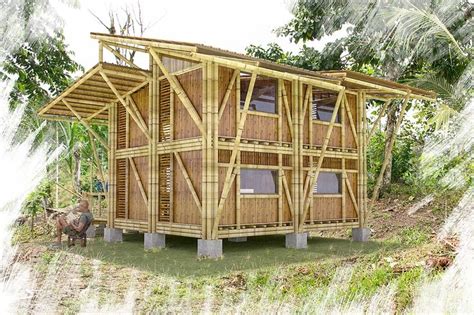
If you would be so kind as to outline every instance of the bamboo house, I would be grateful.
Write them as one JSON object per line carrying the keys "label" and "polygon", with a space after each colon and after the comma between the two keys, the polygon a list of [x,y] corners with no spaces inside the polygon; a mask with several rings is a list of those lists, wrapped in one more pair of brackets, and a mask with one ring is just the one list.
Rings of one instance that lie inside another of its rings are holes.
{"label": "bamboo house", "polygon": [[[45,119],[77,121],[84,125],[98,142],[108,150],[108,181],[106,226],[104,237],[106,241],[122,241],[122,230],[132,230],[144,233],[145,248],[164,247],[166,234],[197,238],[198,256],[217,257],[222,255],[223,239],[242,241],[251,236],[285,234],[287,248],[305,248],[308,232],[339,228],[353,228],[353,240],[367,241],[367,202],[366,145],[373,130],[367,129],[366,102],[370,100],[385,101],[375,124],[379,123],[391,99],[402,100],[402,119],[409,99],[432,100],[435,96],[432,92],[350,71],[333,71],[313,72],[199,44],[94,33],[91,37],[99,42],[98,62],[60,95],[39,110],[39,115]],[[108,125],[108,140],[101,138],[91,125]],[[137,65],[140,57],[145,66]]]}

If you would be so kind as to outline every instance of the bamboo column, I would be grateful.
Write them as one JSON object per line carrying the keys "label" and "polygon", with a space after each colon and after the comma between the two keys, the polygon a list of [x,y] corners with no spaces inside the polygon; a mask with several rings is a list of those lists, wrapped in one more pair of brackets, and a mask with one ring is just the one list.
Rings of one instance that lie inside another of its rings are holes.
{"label": "bamboo column", "polygon": [[292,99],[293,115],[292,119],[293,125],[293,175],[293,181],[292,185],[293,191],[293,197],[294,217],[293,215],[294,232],[297,233],[300,231],[300,221],[305,219],[300,217],[302,214],[302,204],[304,203],[302,199],[303,172],[302,165],[302,149],[301,138],[302,134],[301,130],[300,109],[301,105],[299,101],[299,93],[300,85],[298,80],[292,80]]}
{"label": "bamboo column", "polygon": [[363,173],[363,142],[362,138],[363,132],[362,133],[363,117],[362,101],[363,95],[362,97],[362,92],[358,92],[357,95],[357,127],[356,125],[357,130],[358,148],[357,147],[358,159],[358,165],[357,188],[357,205],[359,209],[358,214],[358,219],[359,227],[361,228],[363,227],[364,217],[363,219],[364,214],[362,210]]}
{"label": "bamboo column", "polygon": [[159,198],[159,157],[157,153],[157,147],[159,128],[158,124],[159,120],[159,70],[156,61],[150,56],[149,62],[150,64],[150,69],[152,73],[152,79],[149,86],[149,134],[150,136],[148,144],[148,164],[149,168],[148,189],[148,232],[152,233],[156,232],[156,225],[158,220]]}
{"label": "bamboo column", "polygon": [[362,131],[363,137],[363,194],[362,198],[363,198],[362,208],[361,212],[365,213],[364,214],[364,220],[363,225],[366,226],[367,224],[367,213],[368,209],[367,204],[367,158],[368,134],[368,123],[367,119],[366,96],[366,92],[363,92],[362,95],[363,113],[362,111],[363,117],[363,133]]}
{"label": "bamboo column", "polygon": [[[341,191],[342,197],[341,201],[342,221],[346,223],[346,218],[347,214],[346,209],[346,180],[347,176],[346,171],[346,165],[344,155],[342,155],[341,164],[342,171],[341,178],[342,176],[341,183]],[[346,104],[346,100],[344,97],[341,104],[340,116],[341,128],[341,143],[342,153],[345,153],[346,149],[345,136],[346,138],[345,128],[346,130],[345,121],[345,107],[349,105]]]}
{"label": "bamboo column", "polygon": [[207,123],[208,115],[207,115],[209,99],[208,94],[208,79],[207,62],[203,62],[202,71],[202,128],[203,130],[202,135],[201,162],[202,166],[201,183],[201,195],[202,193],[201,201],[202,207],[201,216],[202,234],[201,239],[208,239],[208,236],[212,228],[211,222],[209,222],[210,218],[208,208],[209,210],[208,193],[207,194],[208,186],[208,174],[207,151]]}
{"label": "bamboo column", "polygon": [[[241,182],[240,174],[241,170],[241,158],[240,145],[237,149],[236,164],[235,170],[236,176],[236,224],[238,229],[240,229],[241,221],[241,196],[240,192]],[[236,82],[235,84],[236,88],[235,97],[235,128],[237,134],[238,127],[240,123],[240,103],[241,99],[240,92],[240,70],[237,70]]]}
{"label": "bamboo column", "polygon": [[206,92],[204,98],[207,99],[203,108],[203,123],[205,132],[203,139],[204,146],[203,149],[203,186],[205,193],[203,196],[203,206],[206,205],[202,212],[206,214],[206,230],[204,239],[217,239],[217,234],[214,229],[215,222],[219,205],[218,176],[218,125],[219,115],[218,92],[218,66],[214,63],[208,62],[202,70],[206,72],[205,79]]}
{"label": "bamboo column", "polygon": [[107,196],[108,202],[108,207],[107,226],[110,228],[114,228],[114,223],[116,208],[116,160],[115,156],[116,150],[117,124],[117,103],[112,103],[109,109],[108,126],[109,133],[108,146],[109,147],[108,154],[108,170],[109,174],[108,179],[109,179]]}

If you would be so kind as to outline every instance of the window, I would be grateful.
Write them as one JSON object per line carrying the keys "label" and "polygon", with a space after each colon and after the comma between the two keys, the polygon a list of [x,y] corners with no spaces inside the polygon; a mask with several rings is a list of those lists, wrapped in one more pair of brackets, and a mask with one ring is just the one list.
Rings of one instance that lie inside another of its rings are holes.
{"label": "window", "polygon": [[[337,98],[337,94],[323,93],[313,93],[312,112],[312,116],[313,120],[327,121],[328,122],[330,121],[334,110]],[[335,122],[340,123],[339,111],[338,111]]]}
{"label": "window", "polygon": [[[271,113],[276,113],[276,102],[277,80],[269,77],[257,76],[254,87],[251,99],[249,106],[249,111],[257,111]],[[243,110],[251,78],[249,74],[245,73],[241,73],[240,106]]]}
{"label": "window", "polygon": [[278,171],[261,169],[241,169],[240,174],[240,194],[278,194]]}
{"label": "window", "polygon": [[318,176],[317,182],[313,189],[313,193],[318,194],[341,194],[341,174],[332,172],[320,172]]}

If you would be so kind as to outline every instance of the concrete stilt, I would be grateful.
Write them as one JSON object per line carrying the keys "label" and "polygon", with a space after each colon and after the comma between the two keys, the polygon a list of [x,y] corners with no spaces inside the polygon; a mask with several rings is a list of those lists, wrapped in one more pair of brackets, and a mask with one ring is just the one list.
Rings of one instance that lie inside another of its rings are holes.
{"label": "concrete stilt", "polygon": [[231,242],[247,242],[247,237],[231,237],[233,238],[228,238],[228,241]]}
{"label": "concrete stilt", "polygon": [[147,249],[151,249],[164,248],[165,246],[166,235],[165,234],[155,233],[145,233],[144,236],[144,248]]}
{"label": "concrete stilt", "polygon": [[218,258],[222,257],[223,253],[223,245],[222,239],[214,240],[210,240],[198,239],[197,250],[198,257],[207,258]]}
{"label": "concrete stilt", "polygon": [[286,248],[290,248],[299,249],[307,248],[307,241],[308,233],[304,232],[306,233],[294,233],[286,234],[286,237],[285,242]]}
{"label": "concrete stilt", "polygon": [[368,228],[353,228],[352,231],[352,240],[356,242],[366,242],[369,240],[370,234],[370,229]]}
{"label": "concrete stilt", "polygon": [[104,241],[109,242],[122,242],[123,238],[122,233],[122,229],[110,228],[105,228],[104,231]]}

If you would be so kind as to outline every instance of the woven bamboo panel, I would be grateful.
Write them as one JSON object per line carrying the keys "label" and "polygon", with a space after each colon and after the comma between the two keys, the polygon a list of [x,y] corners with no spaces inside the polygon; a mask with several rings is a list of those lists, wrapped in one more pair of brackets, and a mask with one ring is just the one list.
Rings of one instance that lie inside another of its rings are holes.
{"label": "woven bamboo panel", "polygon": [[116,179],[117,183],[116,194],[116,218],[125,218],[126,214],[126,184],[127,176],[126,178],[127,159],[117,159],[116,163],[117,167],[116,172]]}
{"label": "woven bamboo panel", "polygon": [[249,152],[247,152],[243,151],[242,153],[241,151],[241,164],[265,165],[269,165],[274,166],[278,165],[278,154],[272,153]]}
{"label": "woven bamboo panel", "polygon": [[159,137],[160,137],[159,141],[166,141],[171,140],[170,110],[171,92],[170,83],[166,80],[161,80],[160,84],[159,113],[160,111],[159,118],[160,122],[159,127]]}
{"label": "woven bamboo panel", "polygon": [[283,154],[282,157],[282,165],[286,167],[288,167],[292,165],[292,157],[291,155],[287,155]]}
{"label": "woven bamboo panel", "polygon": [[171,154],[164,154],[159,156],[159,206],[158,221],[170,222],[171,200],[172,179],[171,160]]}
{"label": "woven bamboo panel", "polygon": [[127,140],[126,129],[126,111],[125,107],[118,103],[117,108],[117,149],[123,149],[127,147],[126,138]]}

